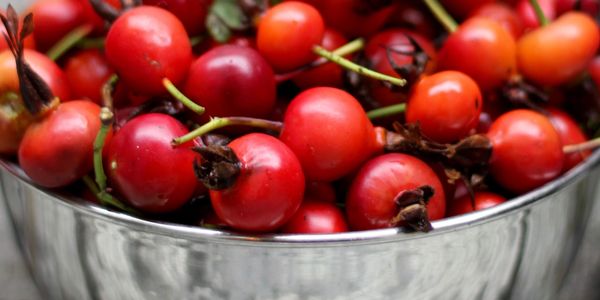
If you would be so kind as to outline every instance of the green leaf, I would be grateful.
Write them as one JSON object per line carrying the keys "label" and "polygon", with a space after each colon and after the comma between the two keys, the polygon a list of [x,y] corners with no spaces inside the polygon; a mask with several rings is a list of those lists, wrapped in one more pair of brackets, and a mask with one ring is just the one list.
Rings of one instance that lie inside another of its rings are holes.
{"label": "green leaf", "polygon": [[215,15],[217,17],[225,24],[231,29],[238,30],[242,30],[247,28],[249,23],[247,18],[242,9],[238,4],[237,0],[216,0],[213,4],[211,8],[211,15]]}
{"label": "green leaf", "polygon": [[220,43],[225,43],[228,41],[232,34],[231,30],[229,28],[220,18],[213,14],[208,14],[206,21],[206,26],[209,33],[214,40]]}

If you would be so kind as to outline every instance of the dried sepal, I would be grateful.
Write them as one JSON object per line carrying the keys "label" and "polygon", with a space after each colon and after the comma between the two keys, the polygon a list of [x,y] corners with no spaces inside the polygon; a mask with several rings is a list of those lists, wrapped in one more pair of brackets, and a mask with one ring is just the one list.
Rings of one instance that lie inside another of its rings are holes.
{"label": "dried sepal", "polygon": [[33,34],[34,29],[33,14],[32,15],[31,13],[26,15],[23,21],[23,26],[21,30],[20,37],[20,41],[22,41],[28,36],[32,34]]}
{"label": "dried sepal", "polygon": [[137,106],[126,116],[126,120],[132,119],[140,115],[150,113],[160,113],[170,115],[174,117],[182,113],[185,109],[183,105],[179,101],[174,101],[160,97],[154,97],[145,101],[141,104]]}
{"label": "dried sepal", "polygon": [[490,140],[487,136],[480,134],[471,135],[460,141],[454,144],[443,144],[435,142],[423,135],[418,124],[411,124],[403,125],[396,123],[394,124],[395,132],[387,132],[387,140],[385,148],[385,152],[397,152],[406,153],[424,158],[441,163],[444,167],[448,182],[453,183],[459,179],[464,178],[465,182],[471,188],[481,185],[486,177],[489,167],[489,162],[492,152],[492,145]]}
{"label": "dried sepal", "polygon": [[[424,73],[426,66],[430,59],[429,55],[425,51],[417,41],[409,35],[405,34],[405,35],[413,49],[412,51],[402,51],[394,48],[395,45],[390,45],[385,48],[388,61],[396,73],[402,78],[406,79],[408,84],[402,87],[395,87],[404,91],[408,91],[412,83],[416,82],[420,76]],[[402,65],[398,65],[393,58],[393,54],[398,54],[407,55],[412,57],[412,63]]]}
{"label": "dried sepal", "polygon": [[484,168],[488,166],[490,158],[491,158],[492,146],[490,139],[485,135],[481,134],[476,134],[467,137],[455,144],[448,145],[448,149],[445,155],[450,165],[458,167],[462,169],[469,169]]}
{"label": "dried sepal", "polygon": [[567,85],[564,89],[564,94],[569,96],[568,104],[563,107],[574,119],[579,121],[580,125],[591,138],[600,137],[600,91],[590,76],[585,76],[578,84],[572,85]]}
{"label": "dried sepal", "polygon": [[197,178],[201,182],[209,189],[214,190],[222,190],[231,187],[235,182],[240,173],[241,167],[241,163],[231,148],[227,146],[215,145],[208,145],[210,146],[194,147],[193,150],[199,153],[202,156],[194,161],[194,170]]}
{"label": "dried sepal", "polygon": [[407,225],[416,231],[424,232],[428,232],[433,229],[428,217],[426,205],[434,194],[435,193],[434,189],[430,186],[425,185],[415,189],[402,191],[395,197],[395,202],[399,209],[398,213],[391,222],[392,227],[401,224],[405,224]]}
{"label": "dried sepal", "polygon": [[203,145],[208,146],[224,146],[228,145],[231,141],[231,138],[225,135],[220,134],[208,133],[209,134],[202,135],[200,139]]}
{"label": "dried sepal", "polygon": [[18,37],[17,39],[18,31],[18,17],[13,7],[9,4],[5,15],[0,14],[0,18],[6,30],[3,34],[8,46],[12,53],[16,56],[19,48]]}
{"label": "dried sepal", "polygon": [[247,16],[259,15],[263,13],[272,5],[269,1],[261,0],[237,0],[238,5]]}
{"label": "dried sepal", "polygon": [[388,132],[385,148],[386,152],[399,152],[430,157],[447,165],[454,166],[459,170],[465,168],[469,169],[487,166],[491,157],[492,145],[488,137],[481,134],[476,134],[469,136],[454,144],[444,144],[433,141],[422,134],[418,124],[409,124],[403,125],[395,122],[394,126],[395,132]]}
{"label": "dried sepal", "polygon": [[549,101],[547,94],[542,91],[537,87],[526,82],[520,77],[513,77],[504,85],[500,92],[501,93],[501,97],[514,106],[527,108],[546,114],[545,110],[543,108]]}
{"label": "dried sepal", "polygon": [[54,102],[55,104],[58,99],[53,94],[48,85],[25,61],[22,66],[22,70],[19,73],[19,67],[18,69],[20,84],[20,90],[24,102],[29,111],[34,115],[36,115],[45,111],[47,107],[52,107]]}
{"label": "dried sepal", "polygon": [[23,40],[33,32],[33,18],[31,14],[27,15],[23,20],[23,24],[19,35],[19,16],[10,4],[6,11],[6,15],[0,15],[1,20],[6,29],[5,38],[10,49],[15,57],[17,73],[19,81],[20,92],[25,106],[30,113],[35,116],[47,111],[47,107],[52,107],[57,101],[50,88],[46,82],[37,74],[25,60],[24,55]]}
{"label": "dried sepal", "polygon": [[12,36],[16,37],[18,33],[19,20],[18,15],[16,11],[12,6],[13,5],[9,4],[6,11],[6,15],[8,22],[9,26],[6,27],[8,33],[9,32]]}

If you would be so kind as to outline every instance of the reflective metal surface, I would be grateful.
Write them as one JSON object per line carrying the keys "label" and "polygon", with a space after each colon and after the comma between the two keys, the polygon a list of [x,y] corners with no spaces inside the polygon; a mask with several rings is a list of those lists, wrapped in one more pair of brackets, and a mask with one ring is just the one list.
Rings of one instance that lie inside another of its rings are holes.
{"label": "reflective metal surface", "polygon": [[554,299],[559,293],[576,255],[591,212],[600,192],[598,183],[600,151],[590,160],[559,180],[529,194],[494,208],[433,223],[435,230],[429,234],[400,232],[396,229],[369,231],[332,235],[301,236],[297,235],[244,236],[213,230],[149,222],[39,190],[26,181],[14,166],[0,162],[0,199],[6,203],[22,248],[36,280],[44,293],[53,299],[349,299]]}

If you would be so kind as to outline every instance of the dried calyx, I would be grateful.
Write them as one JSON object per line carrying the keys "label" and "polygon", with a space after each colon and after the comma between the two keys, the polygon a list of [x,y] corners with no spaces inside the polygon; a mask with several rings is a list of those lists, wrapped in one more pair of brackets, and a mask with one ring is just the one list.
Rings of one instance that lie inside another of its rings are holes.
{"label": "dried calyx", "polygon": [[545,109],[541,108],[549,102],[548,95],[536,87],[524,81],[519,77],[514,77],[507,82],[502,88],[500,92],[503,99],[505,99],[514,106],[519,107],[523,107],[538,111],[538,112],[545,113]]}
{"label": "dried calyx", "polygon": [[[263,13],[272,5],[271,1],[261,0],[237,0],[237,3],[246,16],[259,15]],[[227,2],[227,1],[223,1],[221,0],[221,2]],[[236,2],[234,1],[228,1],[230,2]]]}
{"label": "dried calyx", "polygon": [[135,117],[143,114],[152,113],[160,113],[175,116],[184,112],[184,107],[180,102],[174,101],[160,97],[155,97],[146,101],[138,106],[127,116],[127,120],[133,119]]}
{"label": "dried calyx", "polygon": [[6,15],[0,14],[0,18],[7,31],[3,34],[10,50],[15,58],[21,96],[25,106],[30,113],[35,116],[42,115],[56,105],[59,101],[53,94],[49,86],[31,67],[25,60],[25,56],[23,44],[23,40],[33,32],[33,15],[29,14],[24,18],[22,27],[19,33],[19,18],[13,7],[9,4],[6,11]]}
{"label": "dried calyx", "polygon": [[[402,87],[392,87],[404,92],[409,91],[412,84],[416,82],[420,76],[424,73],[426,66],[430,58],[424,50],[415,39],[408,35],[405,35],[413,49],[412,51],[404,51],[393,48],[397,45],[390,45],[386,47],[386,53],[388,61],[396,73],[406,80],[408,84]],[[398,65],[393,58],[393,54],[398,54],[412,56],[412,63],[402,65]]]}
{"label": "dried calyx", "polygon": [[225,135],[209,133],[204,135],[200,137],[200,139],[203,145],[208,146],[210,145],[215,146],[224,146],[228,145],[231,141],[231,138]]}
{"label": "dried calyx", "polygon": [[566,87],[564,94],[569,96],[569,104],[564,107],[567,112],[577,120],[579,120],[580,124],[589,134],[591,139],[592,138],[600,137],[600,94],[593,80],[588,75],[578,84]]}
{"label": "dried calyx", "polygon": [[195,147],[194,150],[202,156],[194,162],[194,169],[196,176],[208,189],[215,190],[222,190],[231,187],[235,182],[240,173],[241,167],[241,163],[231,148],[227,146],[219,145],[207,145],[209,146]]}
{"label": "dried calyx", "polygon": [[399,209],[398,214],[392,219],[391,224],[393,226],[397,226],[403,223],[407,225],[416,231],[424,232],[428,232],[433,229],[428,217],[426,205],[435,192],[432,187],[426,185],[415,189],[402,191],[395,197],[395,202]]}
{"label": "dried calyx", "polygon": [[466,179],[467,186],[475,186],[481,184],[487,174],[492,151],[492,144],[487,136],[480,134],[471,135],[453,144],[443,144],[435,142],[423,135],[418,124],[411,124],[403,125],[394,123],[395,132],[387,132],[387,140],[385,148],[385,152],[399,152],[406,153],[426,158],[433,161],[439,162],[444,166],[449,182],[462,178]]}

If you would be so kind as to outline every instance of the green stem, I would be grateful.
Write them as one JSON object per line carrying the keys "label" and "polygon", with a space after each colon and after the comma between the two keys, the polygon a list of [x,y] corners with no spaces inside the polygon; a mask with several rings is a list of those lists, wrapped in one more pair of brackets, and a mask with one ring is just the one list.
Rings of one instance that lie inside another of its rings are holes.
{"label": "green stem", "polygon": [[101,49],[105,47],[105,38],[101,37],[97,38],[84,38],[79,41],[76,46],[79,48],[86,49]]}
{"label": "green stem", "polygon": [[359,51],[364,48],[365,44],[365,42],[363,38],[358,38],[332,51],[333,54],[341,56],[345,56],[353,53]]}
{"label": "green stem", "polygon": [[458,24],[439,2],[438,0],[424,0],[425,3],[436,18],[450,34],[457,30]]}
{"label": "green stem", "polygon": [[359,65],[332,52],[327,50],[320,46],[314,46],[313,50],[316,54],[345,68],[349,70],[368,77],[378,80],[385,81],[398,86],[403,86],[406,84],[406,80],[394,77],[379,73]]}
{"label": "green stem", "polygon": [[114,119],[114,115],[112,111],[112,92],[118,80],[118,75],[112,75],[105,83],[102,88],[102,93],[104,105],[100,113],[101,126],[93,145],[94,152],[93,161],[96,182],[100,191],[101,192],[105,191],[107,186],[106,181],[107,180],[104,169],[103,162],[103,151],[106,138],[112,126]]}
{"label": "green stem", "polygon": [[123,211],[128,213],[132,215],[142,215],[138,211],[132,208],[127,206],[122,202],[117,199],[107,192],[105,191],[100,191],[96,196],[103,204],[112,206]]}
{"label": "green stem", "polygon": [[281,131],[282,126],[281,122],[272,121],[261,119],[242,117],[226,117],[222,118],[214,117],[212,120],[183,136],[173,139],[172,144],[176,146],[189,142],[198,137],[220,128],[236,125],[239,126],[247,126],[266,129],[278,132]]}
{"label": "green stem", "polygon": [[196,114],[201,115],[205,112],[205,108],[197,104],[186,96],[180,91],[177,88],[168,78],[163,78],[163,85],[172,96],[179,101],[189,109],[196,113]]}
{"label": "green stem", "polygon": [[97,135],[93,145],[94,153],[93,161],[94,165],[95,179],[97,184],[100,191],[105,191],[107,186],[106,182],[107,178],[105,174],[103,163],[103,151],[106,138],[111,128],[113,122],[114,116],[112,112],[107,107],[103,107],[100,113],[101,127]]}
{"label": "green stem", "polygon": [[399,103],[401,104],[397,104],[372,110],[368,112],[367,113],[367,117],[372,120],[374,119],[386,117],[399,114],[405,112],[406,108],[406,104],[404,103]]}
{"label": "green stem", "polygon": [[93,194],[97,196],[100,192],[99,188],[98,187],[94,180],[88,175],[85,175],[82,179],[85,184]]}
{"label": "green stem", "polygon": [[[310,69],[315,68],[324,64],[328,62],[327,58],[320,57],[320,58],[310,63],[292,71],[282,74],[276,74],[275,76],[276,82],[280,83],[289,80],[302,73]],[[345,56],[353,53],[359,51],[364,48],[365,42],[363,38],[358,38],[332,51],[333,54],[341,56]]]}
{"label": "green stem", "polygon": [[544,12],[541,7],[538,1],[536,0],[529,0],[529,1],[532,6],[534,10],[538,20],[541,26],[545,26],[549,24],[550,22],[546,16],[545,16]]}
{"label": "green stem", "polygon": [[88,176],[84,177],[84,181],[96,196],[101,203],[101,204],[111,206],[134,215],[139,215],[139,212],[129,207],[111,195],[107,190],[107,178],[104,170],[103,161],[103,151],[106,138],[113,122],[113,114],[107,107],[103,107],[100,114],[101,126],[99,133],[98,133],[94,142],[94,154],[93,159],[95,178],[95,183]]}
{"label": "green stem", "polygon": [[596,138],[579,144],[571,145],[567,145],[563,147],[563,153],[568,154],[575,153],[590,150],[592,150],[600,147],[600,138]]}
{"label": "green stem", "polygon": [[201,35],[198,36],[190,37],[190,43],[192,47],[194,47],[198,45],[203,41],[204,41],[205,37]]}
{"label": "green stem", "polygon": [[47,55],[51,60],[55,61],[74,46],[80,42],[83,38],[92,32],[93,26],[87,24],[78,27],[74,29],[65,36],[60,40],[49,50],[48,49]]}

